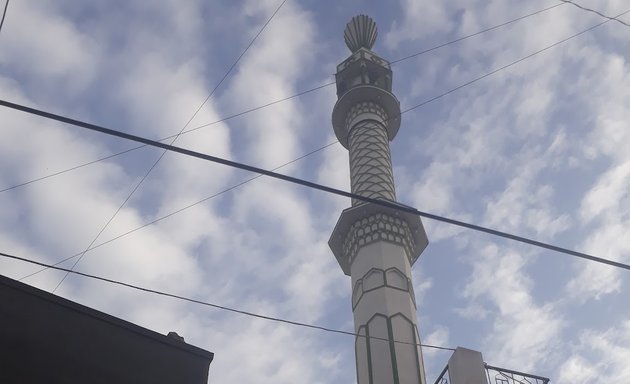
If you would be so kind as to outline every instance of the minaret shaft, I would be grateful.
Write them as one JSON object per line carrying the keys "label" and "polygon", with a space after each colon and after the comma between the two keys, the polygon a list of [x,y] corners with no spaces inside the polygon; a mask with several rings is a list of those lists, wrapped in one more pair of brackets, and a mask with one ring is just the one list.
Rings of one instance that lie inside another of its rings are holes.
{"label": "minaret shaft", "polygon": [[369,383],[424,383],[424,368],[422,362],[422,351],[418,345],[420,341],[417,326],[415,297],[411,280],[411,268],[403,246],[381,241],[361,248],[352,266],[353,302],[353,314],[356,333],[360,335],[355,341],[355,349],[358,380],[358,384]]}
{"label": "minaret shaft", "polygon": [[[396,200],[389,142],[386,126],[387,120],[387,114],[381,106],[373,102],[362,102],[356,104],[349,110],[347,122],[349,135],[348,141],[349,145],[351,180],[351,189],[353,193],[372,198],[380,198],[392,201]],[[357,205],[360,201],[352,200],[352,206]]]}
{"label": "minaret shaft", "polygon": [[[351,208],[344,210],[332,234],[329,244],[345,274],[352,276],[352,306],[356,336],[355,343],[357,384],[426,384],[416,314],[416,305],[411,276],[411,267],[429,242],[419,217],[399,210],[353,199]],[[337,67],[336,81],[339,99],[333,109],[333,127],[339,140],[349,151],[351,189],[356,195],[395,202],[396,197],[389,143],[395,136],[400,125],[400,104],[391,91],[392,72],[388,63],[370,50],[377,34],[375,23],[368,16],[358,16],[351,21],[345,31],[346,44],[354,53]]]}

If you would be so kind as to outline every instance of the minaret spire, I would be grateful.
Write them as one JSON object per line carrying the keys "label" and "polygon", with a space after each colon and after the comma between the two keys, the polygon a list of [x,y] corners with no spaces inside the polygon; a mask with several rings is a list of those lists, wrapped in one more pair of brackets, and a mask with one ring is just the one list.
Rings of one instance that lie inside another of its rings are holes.
{"label": "minaret spire", "polygon": [[[351,276],[352,288],[352,306],[356,333],[360,335],[355,341],[357,379],[359,384],[426,384],[416,316],[416,305],[411,278],[411,267],[429,242],[419,217],[393,209],[353,200],[352,206],[343,211],[329,241],[330,246],[344,273]],[[389,142],[394,139],[400,126],[400,108],[398,100],[392,93],[392,72],[389,63],[371,51],[377,36],[376,24],[369,16],[358,15],[347,24],[344,34],[346,44],[353,54],[337,66],[336,80],[338,100],[333,110],[333,128],[340,143],[349,150],[351,186],[353,194],[396,202],[396,197]],[[379,340],[372,337],[383,338],[390,341]]]}

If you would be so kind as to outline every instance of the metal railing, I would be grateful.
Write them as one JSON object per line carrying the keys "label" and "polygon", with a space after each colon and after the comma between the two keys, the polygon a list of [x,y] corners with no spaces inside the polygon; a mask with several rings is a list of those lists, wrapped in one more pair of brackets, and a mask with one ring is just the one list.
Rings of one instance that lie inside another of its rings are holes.
{"label": "metal railing", "polygon": [[445,367],[438,377],[435,382],[435,384],[449,384],[450,382],[450,377],[448,371],[448,365],[445,366]]}
{"label": "metal railing", "polygon": [[487,374],[489,384],[548,384],[551,379],[544,377],[525,373],[498,367],[491,366],[487,364],[484,364]]}
{"label": "metal railing", "polygon": [[[487,374],[488,384],[548,384],[551,379],[544,377],[525,373],[513,370],[491,366],[484,362],[484,366]],[[447,364],[433,384],[452,384],[449,373],[448,366]]]}

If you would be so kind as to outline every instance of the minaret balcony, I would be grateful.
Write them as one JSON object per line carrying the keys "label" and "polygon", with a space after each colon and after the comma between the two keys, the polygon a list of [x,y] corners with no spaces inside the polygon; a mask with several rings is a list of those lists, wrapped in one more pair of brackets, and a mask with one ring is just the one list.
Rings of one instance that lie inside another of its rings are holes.
{"label": "minaret balcony", "polygon": [[388,92],[392,92],[392,72],[388,61],[381,58],[373,52],[365,48],[361,48],[337,66],[336,80],[337,86],[337,96],[340,97],[352,88],[361,85],[371,85],[382,89]]}
{"label": "minaret balcony", "polygon": [[[405,249],[410,265],[414,264],[428,244],[428,238],[419,216],[393,208],[381,206],[371,203],[364,203],[345,209],[342,213],[329,240],[329,245],[341,268],[346,275],[350,276],[352,262],[356,257],[360,248],[378,241],[389,242],[400,245]],[[403,207],[405,205],[394,203]]]}

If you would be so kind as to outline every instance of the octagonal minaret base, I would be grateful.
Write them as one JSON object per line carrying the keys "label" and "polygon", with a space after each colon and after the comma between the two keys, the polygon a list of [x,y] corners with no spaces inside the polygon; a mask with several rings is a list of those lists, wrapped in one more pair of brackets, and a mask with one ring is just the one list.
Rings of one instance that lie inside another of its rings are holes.
{"label": "octagonal minaret base", "polygon": [[358,384],[393,383],[425,383],[423,362],[416,316],[416,305],[411,276],[411,267],[428,243],[427,237],[419,217],[398,210],[369,203],[363,203],[344,210],[334,230],[329,243],[344,273],[351,276],[352,288],[352,305],[356,336],[355,347]]}
{"label": "octagonal minaret base", "polygon": [[360,249],[357,260],[352,264],[353,304],[353,312],[355,331],[359,336],[355,341],[355,349],[358,383],[400,383],[411,384],[424,383],[424,369],[416,316],[416,305],[411,280],[411,269],[403,247],[385,242],[377,242]]}

